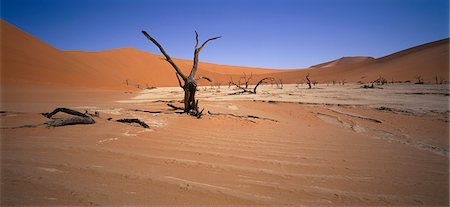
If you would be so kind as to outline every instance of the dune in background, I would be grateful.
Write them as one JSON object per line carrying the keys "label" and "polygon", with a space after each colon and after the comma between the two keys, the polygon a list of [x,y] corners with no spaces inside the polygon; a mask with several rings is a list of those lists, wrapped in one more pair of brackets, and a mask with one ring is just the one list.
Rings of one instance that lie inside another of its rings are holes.
{"label": "dune in background", "polygon": [[[162,56],[150,53],[133,48],[121,48],[97,52],[75,51],[63,51],[57,49],[21,30],[1,19],[1,80],[3,88],[12,85],[32,85],[39,84],[72,87],[108,89],[123,89],[144,88],[148,86],[177,86],[175,72]],[[253,84],[263,77],[270,76],[283,80],[283,83],[296,83],[305,82],[304,78],[309,72],[312,79],[321,83],[330,83],[334,80],[338,82],[344,80],[348,82],[369,82],[381,76],[390,81],[415,81],[415,77],[419,75],[427,82],[434,82],[436,76],[448,81],[449,53],[448,38],[398,52],[381,58],[362,57],[345,57],[332,61],[316,65],[306,69],[286,70],[276,70],[260,68],[233,66],[199,62],[198,76],[207,76],[226,86],[232,76],[235,81],[244,73],[254,74]],[[192,65],[192,60],[175,59],[175,62],[186,72],[190,70]],[[144,38],[142,44],[150,44]],[[204,82],[200,85],[210,85],[210,83]],[[129,87],[125,84],[128,79]]]}

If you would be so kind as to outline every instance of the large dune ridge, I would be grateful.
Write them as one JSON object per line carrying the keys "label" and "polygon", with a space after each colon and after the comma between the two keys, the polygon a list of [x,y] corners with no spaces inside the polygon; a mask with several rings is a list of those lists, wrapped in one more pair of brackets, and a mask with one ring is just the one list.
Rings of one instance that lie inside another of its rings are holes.
{"label": "large dune ridge", "polygon": [[[21,85],[48,84],[60,86],[111,89],[134,88],[152,86],[178,86],[174,71],[162,56],[139,50],[131,47],[114,49],[96,52],[78,51],[63,51],[53,47],[1,19],[1,51],[2,71],[1,80],[4,85],[17,84]],[[269,76],[280,79],[285,83],[304,83],[306,74],[310,73],[312,79],[321,83],[327,83],[343,81],[348,82],[369,82],[381,76],[389,80],[402,81],[415,81],[416,76],[420,76],[427,82],[434,82],[436,76],[444,80],[448,80],[449,55],[448,38],[408,49],[383,57],[375,59],[370,57],[346,57],[313,66],[306,69],[282,70],[224,65],[201,62],[197,75],[210,77],[216,83],[227,84],[232,77],[235,82],[245,73],[254,75],[251,83],[256,83],[259,79]],[[192,60],[179,59],[175,58],[175,61],[186,74],[192,68]],[[212,83],[200,82],[200,85],[209,85]],[[142,44],[151,44],[144,40]],[[125,85],[127,79],[129,86]]]}

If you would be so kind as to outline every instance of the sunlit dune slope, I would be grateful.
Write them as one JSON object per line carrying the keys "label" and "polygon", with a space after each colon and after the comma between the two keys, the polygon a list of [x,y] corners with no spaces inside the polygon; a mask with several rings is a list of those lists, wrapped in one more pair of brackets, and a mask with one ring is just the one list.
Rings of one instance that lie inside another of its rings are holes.
{"label": "sunlit dune slope", "polygon": [[326,68],[336,66],[340,66],[347,65],[360,62],[369,62],[374,59],[373,57],[361,56],[357,56],[353,57],[343,57],[336,60],[331,61],[327,62],[312,66],[309,68]]}

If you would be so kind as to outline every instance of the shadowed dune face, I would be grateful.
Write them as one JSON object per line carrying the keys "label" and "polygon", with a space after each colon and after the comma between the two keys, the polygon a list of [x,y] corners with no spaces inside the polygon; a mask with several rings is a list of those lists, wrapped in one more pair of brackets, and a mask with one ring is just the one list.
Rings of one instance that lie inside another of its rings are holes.
{"label": "shadowed dune face", "polygon": [[[1,44],[2,74],[1,78],[2,84],[26,83],[31,84],[48,84],[77,87],[123,89],[144,88],[148,86],[177,86],[175,72],[162,56],[149,53],[132,48],[125,48],[96,52],[74,51],[61,51],[37,39],[23,31],[6,22],[1,19],[1,29],[2,39]],[[427,82],[434,82],[435,76],[448,81],[448,58],[449,54],[448,39],[419,46],[377,59],[369,57],[347,57],[313,66],[307,69],[287,70],[276,70],[205,63],[199,62],[198,76],[207,76],[226,86],[232,76],[235,82],[245,73],[254,75],[250,83],[254,84],[263,77],[271,76],[281,80],[285,83],[296,83],[303,82],[307,73],[311,73],[311,78],[320,83],[345,80],[347,82],[370,82],[382,75],[386,80],[402,81],[409,80],[414,82],[416,76],[420,75]],[[192,60],[174,59],[184,72],[192,68]],[[200,82],[199,85],[211,85],[207,82]],[[142,44],[149,44],[144,40]],[[128,80],[129,85],[124,84]]]}

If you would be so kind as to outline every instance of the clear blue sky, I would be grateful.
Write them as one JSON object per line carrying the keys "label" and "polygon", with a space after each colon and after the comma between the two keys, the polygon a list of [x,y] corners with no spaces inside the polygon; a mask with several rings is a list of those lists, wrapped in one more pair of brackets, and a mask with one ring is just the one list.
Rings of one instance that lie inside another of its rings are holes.
{"label": "clear blue sky", "polygon": [[449,0],[223,0],[60,0],[1,0],[1,17],[25,31],[59,49],[66,50],[81,50],[96,51],[130,46],[146,51],[159,54],[158,49],[139,32],[145,30],[162,44],[172,57],[191,59],[193,55],[194,39],[194,29],[200,33],[200,40],[220,35],[224,38],[212,42],[200,53],[200,61],[237,65],[274,68],[302,68],[344,56],[367,56],[380,57],[413,46],[449,37]]}

